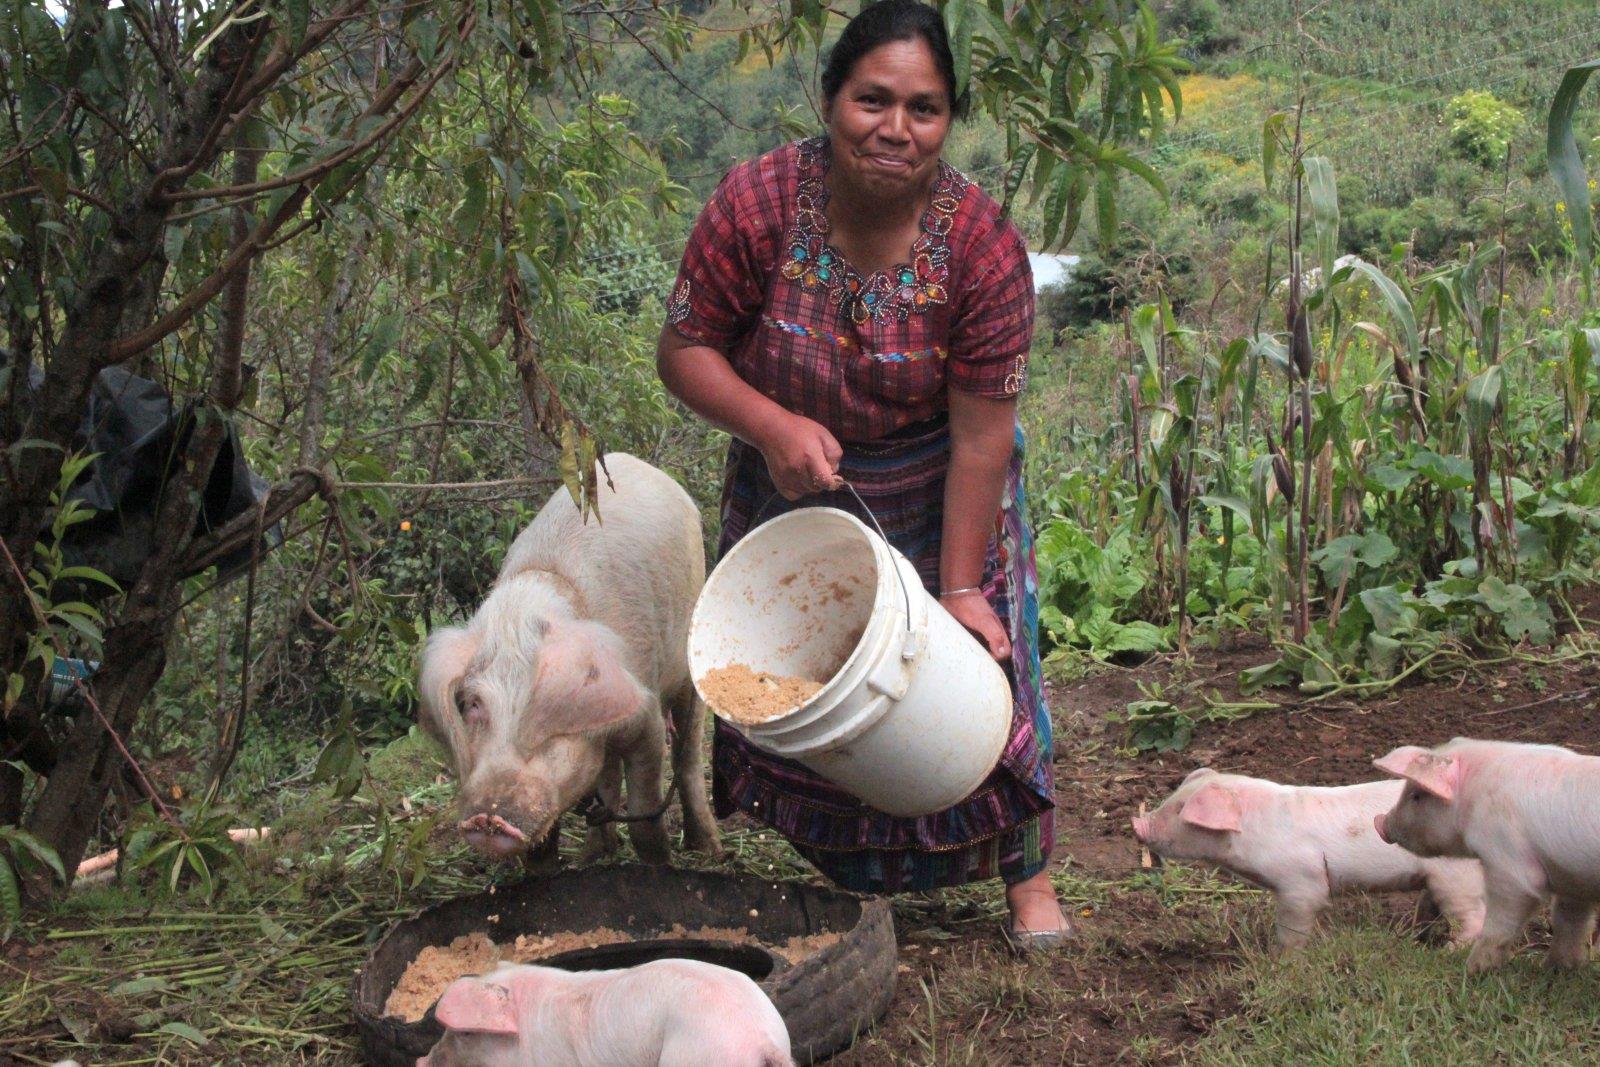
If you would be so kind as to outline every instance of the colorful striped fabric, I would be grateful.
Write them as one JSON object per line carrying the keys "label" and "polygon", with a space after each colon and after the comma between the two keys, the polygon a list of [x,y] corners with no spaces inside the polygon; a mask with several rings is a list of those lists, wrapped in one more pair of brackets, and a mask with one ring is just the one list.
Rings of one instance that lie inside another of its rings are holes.
{"label": "colorful striped fabric", "polygon": [[[778,319],[764,314],[761,319],[765,325],[789,334],[823,342],[835,347],[851,350],[859,349],[859,343],[852,337],[785,320]],[[867,352],[867,357],[882,362],[897,363],[912,362],[930,358],[945,359],[948,353],[941,345],[906,351]]]}
{"label": "colorful striped fabric", "polygon": [[[1008,670],[1015,696],[1011,734],[997,769],[967,800],[945,811],[915,818],[894,817],[869,808],[841,789],[794,762],[761,752],[730,726],[717,722],[713,754],[714,800],[719,818],[741,810],[784,834],[806,858],[839,884],[858,891],[889,892],[929,889],[997,876],[1017,882],[1041,870],[1053,844],[1053,787],[1050,722],[1039,667],[1037,580],[1021,481],[1022,441],[1019,430],[1003,503],[985,570],[985,593],[1012,637],[1014,655]],[[877,442],[846,445],[840,472],[857,489],[897,549],[915,564],[926,587],[936,591],[949,437],[943,416],[904,429]],[[720,556],[756,524],[798,506],[777,495],[759,451],[736,440],[730,448],[724,486]],[[800,503],[860,512],[848,492],[815,495]]]}

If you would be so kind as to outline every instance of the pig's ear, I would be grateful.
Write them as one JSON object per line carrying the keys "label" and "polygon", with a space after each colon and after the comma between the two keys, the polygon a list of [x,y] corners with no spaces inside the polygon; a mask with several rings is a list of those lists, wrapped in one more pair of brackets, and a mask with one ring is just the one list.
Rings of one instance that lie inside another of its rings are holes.
{"label": "pig's ear", "polygon": [[591,731],[625,719],[637,711],[647,694],[625,667],[621,639],[607,626],[580,620],[555,620],[541,649],[535,693],[541,727],[553,735]]}
{"label": "pig's ear", "polygon": [[1208,767],[1200,767],[1190,772],[1183,781],[1183,784],[1204,777],[1219,773],[1214,768]]}
{"label": "pig's ear", "polygon": [[456,695],[461,681],[479,646],[479,636],[461,627],[448,627],[432,633],[420,657],[420,674],[419,687],[421,724],[428,733],[447,748],[458,769],[466,753],[465,731],[456,704]]}
{"label": "pig's ear", "polygon": [[446,990],[437,1003],[434,1010],[436,1019],[448,1029],[472,1033],[517,1035],[518,1027],[510,991],[502,986],[469,977],[455,981]]}
{"label": "pig's ear", "polygon": [[1237,832],[1241,829],[1241,806],[1235,792],[1222,785],[1213,783],[1204,786],[1185,801],[1181,811],[1182,821],[1209,830]]}
{"label": "pig's ear", "polygon": [[1397,777],[1403,778],[1443,801],[1453,801],[1459,782],[1459,762],[1454,755],[1442,755],[1417,746],[1403,746],[1374,761],[1375,767]]}

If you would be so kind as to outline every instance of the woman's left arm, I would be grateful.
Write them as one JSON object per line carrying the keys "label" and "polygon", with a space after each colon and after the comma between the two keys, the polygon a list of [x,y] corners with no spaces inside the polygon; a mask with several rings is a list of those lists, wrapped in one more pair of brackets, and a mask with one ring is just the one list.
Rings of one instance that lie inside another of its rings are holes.
{"label": "woman's left arm", "polygon": [[988,545],[995,531],[1014,446],[1017,398],[990,398],[950,388],[948,398],[951,455],[945,485],[940,564],[940,590],[942,606],[980,639],[997,660],[1008,660],[1012,652],[1009,636],[980,590]]}

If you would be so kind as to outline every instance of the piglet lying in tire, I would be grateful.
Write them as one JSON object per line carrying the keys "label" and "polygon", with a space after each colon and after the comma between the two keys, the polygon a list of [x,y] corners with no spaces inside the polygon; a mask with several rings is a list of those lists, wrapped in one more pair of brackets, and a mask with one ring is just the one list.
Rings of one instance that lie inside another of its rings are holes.
{"label": "piglet lying in tire", "polygon": [[450,985],[435,1006],[435,1016],[447,1032],[417,1067],[756,1067],[793,1067],[789,1037],[780,1014],[755,982],[737,971],[698,961],[668,958],[621,970],[575,972],[530,965],[504,965],[482,977],[463,977]]}
{"label": "piglet lying in tire", "polygon": [[[621,812],[624,781],[633,845],[645,862],[666,863],[669,846],[661,818],[667,707],[673,723],[672,771],[683,803],[685,848],[720,853],[717,830],[707,804],[702,769],[703,707],[695,698],[686,661],[689,616],[704,579],[704,552],[698,510],[683,489],[666,474],[628,454],[606,455],[597,499],[601,519],[583,519],[564,487],[558,490],[511,546],[491,592],[466,626],[444,628],[432,634],[421,656],[420,717],[424,729],[447,749],[460,782],[460,829],[470,846],[494,858],[553,859],[558,817],[594,792],[611,812]],[[603,824],[592,829],[584,858],[610,851],[617,841],[614,826]]]}
{"label": "piglet lying in tire", "polygon": [[1547,963],[1554,967],[1578,967],[1589,961],[1600,901],[1600,759],[1555,746],[1456,738],[1433,750],[1404,745],[1375,761],[1375,766],[1404,779],[1402,792],[1388,812],[1376,816],[1376,829],[1383,838],[1421,856],[1472,856],[1481,861],[1488,898],[1483,934],[1468,957],[1468,971],[1481,972],[1505,963],[1529,917],[1550,899],[1553,937]]}
{"label": "piglet lying in tire", "polygon": [[1200,861],[1226,870],[1273,891],[1276,908],[1276,944],[1279,951],[1298,948],[1307,941],[1318,916],[1334,893],[1352,890],[1393,891],[1425,888],[1434,905],[1456,923],[1456,943],[1470,942],[1479,934],[1484,914],[1483,876],[1478,864],[1470,859],[1423,859],[1380,840],[1371,823],[1375,815],[1392,805],[1399,796],[1398,783],[1382,781],[1341,787],[1299,787],[1202,768],[1193,772],[1155,812],[1134,820],[1135,836],[1152,851],[1166,858]]}

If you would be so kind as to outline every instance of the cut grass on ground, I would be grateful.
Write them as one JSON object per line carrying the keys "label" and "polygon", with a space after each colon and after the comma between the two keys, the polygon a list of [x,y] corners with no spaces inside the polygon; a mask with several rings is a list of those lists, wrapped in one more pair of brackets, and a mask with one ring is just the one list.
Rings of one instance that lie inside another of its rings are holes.
{"label": "cut grass on ground", "polygon": [[[1089,1063],[1592,1063],[1600,1061],[1600,968],[1552,974],[1532,948],[1495,976],[1467,977],[1462,954],[1419,947],[1396,927],[1397,904],[1362,900],[1334,908],[1322,935],[1305,954],[1283,962],[1266,956],[1271,904],[1261,892],[1193,870],[1173,866],[1116,877],[1078,877],[1073,868],[1057,871],[1056,881],[1081,931],[1066,954],[1018,961],[999,946],[1003,900],[998,883],[894,901],[902,954],[898,994],[882,1022],[836,1062],[843,1067]],[[428,903],[518,877],[516,869],[488,868],[456,844],[445,817],[415,870],[397,848],[386,851],[373,838],[379,823],[371,800],[333,801],[319,788],[283,801],[283,832],[254,847],[209,905],[193,890],[169,896],[147,879],[74,893],[0,949],[0,1064],[47,1064],[70,1054],[99,1067],[233,1063],[352,1065],[361,1062],[348,1000],[350,978],[371,944],[393,921]],[[425,741],[400,740],[368,765],[399,836],[441,814],[450,797]],[[771,877],[814,878],[772,832],[736,826],[727,833],[728,858],[713,866]],[[563,848],[574,856],[580,843],[575,823],[567,827]]]}

